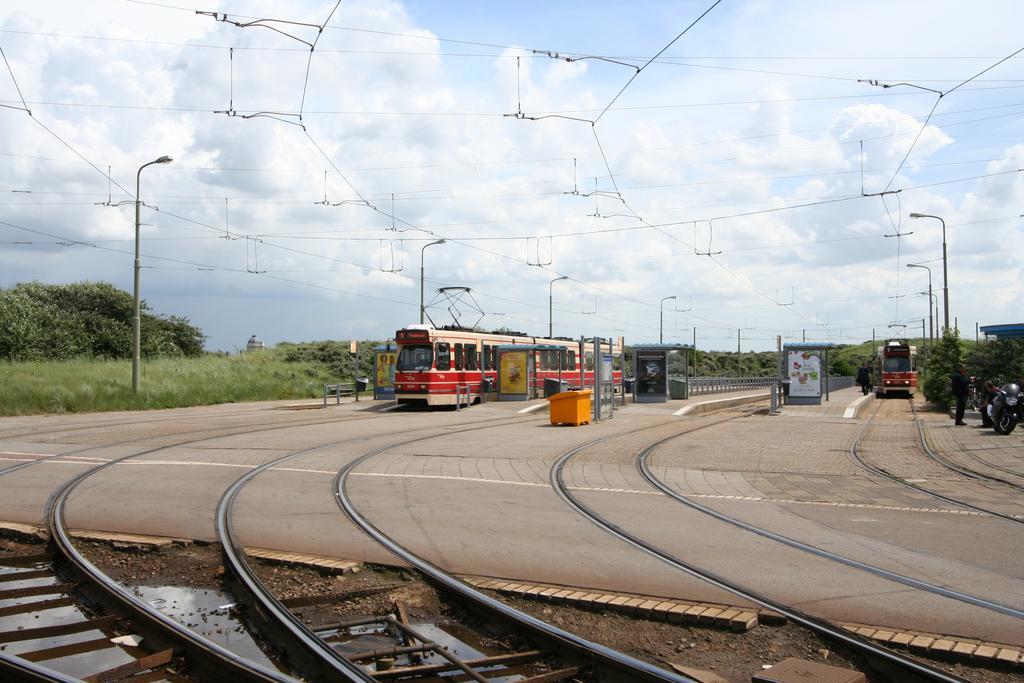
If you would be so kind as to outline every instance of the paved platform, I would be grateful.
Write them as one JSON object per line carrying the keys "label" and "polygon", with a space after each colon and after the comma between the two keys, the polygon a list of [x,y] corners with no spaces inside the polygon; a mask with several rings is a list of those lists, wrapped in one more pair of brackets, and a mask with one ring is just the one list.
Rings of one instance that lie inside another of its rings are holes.
{"label": "paved platform", "polygon": [[[371,450],[384,449],[353,473],[349,486],[358,506],[379,527],[416,552],[455,572],[735,605],[738,598],[670,568],[612,538],[566,506],[549,485],[551,465],[565,450],[603,436],[615,437],[580,453],[564,473],[575,493],[618,523],[710,570],[826,618],[1021,644],[1024,638],[1017,619],[931,595],[759,538],[667,499],[642,480],[633,461],[640,448],[675,434],[651,455],[652,468],[665,482],[697,501],[769,529],[881,566],[1024,609],[1024,559],[1019,552],[1022,526],[963,510],[865,475],[849,458],[850,445],[870,423],[878,458],[896,454],[910,469],[932,467],[910,449],[913,424],[907,402],[891,403],[892,414],[876,414],[874,404],[854,420],[840,416],[853,394],[815,414],[804,407],[775,416],[749,414],[749,410],[694,416],[673,414],[682,402],[629,406],[610,420],[584,427],[552,427],[544,410],[522,414],[523,402],[489,403],[461,411],[416,412],[363,401],[319,410],[290,411],[272,403],[136,413],[0,419],[0,468],[37,460],[37,464],[0,477],[0,520],[39,524],[49,495],[71,476],[120,456],[135,457],[88,477],[67,506],[70,524],[81,529],[214,540],[213,511],[222,492],[249,469],[288,454],[305,452],[259,476],[241,492],[235,507],[235,527],[245,545],[323,557],[388,563],[396,561],[349,523],[335,505],[331,483],[339,468]],[[979,430],[947,427],[940,417],[928,414],[926,431],[936,447],[958,457],[981,459],[1005,470],[1022,471],[1024,444],[1019,435],[994,440]],[[1010,506],[1013,499],[957,476],[946,476],[945,485]]]}

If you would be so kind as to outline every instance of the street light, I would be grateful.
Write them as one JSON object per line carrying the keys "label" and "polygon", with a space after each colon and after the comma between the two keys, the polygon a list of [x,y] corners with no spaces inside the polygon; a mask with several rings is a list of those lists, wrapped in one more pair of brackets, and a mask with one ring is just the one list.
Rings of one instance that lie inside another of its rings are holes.
{"label": "street light", "polygon": [[664,302],[668,300],[674,300],[678,298],[674,295],[662,298],[659,306],[660,310],[659,333],[659,343],[663,343],[663,315],[664,311],[663,306]]}
{"label": "street light", "polygon": [[[926,270],[928,274],[928,293],[929,297],[933,296],[932,293],[932,281],[930,268],[928,266],[921,264],[908,263],[906,267],[911,267],[922,268]],[[932,316],[932,304],[931,297],[928,301],[929,313],[929,337],[933,339],[934,338]]]}
{"label": "street light", "polygon": [[554,283],[560,280],[570,279],[565,275],[552,279],[549,283],[549,339],[553,338],[553,292],[552,287]]}
{"label": "street light", "polygon": [[140,208],[141,204],[140,193],[140,181],[141,171],[148,166],[156,164],[165,164],[174,161],[170,156],[162,156],[157,159],[142,165],[138,170],[137,175],[135,210],[135,242],[134,265],[134,300],[133,333],[132,382],[132,392],[139,393],[140,375],[141,335],[140,308]]}
{"label": "street light", "polygon": [[948,283],[947,251],[946,234],[946,225],[944,221],[941,217],[934,215],[913,212],[909,214],[910,218],[933,218],[939,220],[942,225],[942,249],[943,271],[943,290],[944,312],[944,332],[948,332],[949,328],[949,306]]}
{"label": "street light", "polygon": [[447,241],[444,239],[440,239],[428,243],[421,248],[421,262],[420,293],[419,318],[420,324],[424,323],[425,310],[424,305],[424,285],[425,281],[424,270],[424,252],[427,247],[437,244],[442,244]]}

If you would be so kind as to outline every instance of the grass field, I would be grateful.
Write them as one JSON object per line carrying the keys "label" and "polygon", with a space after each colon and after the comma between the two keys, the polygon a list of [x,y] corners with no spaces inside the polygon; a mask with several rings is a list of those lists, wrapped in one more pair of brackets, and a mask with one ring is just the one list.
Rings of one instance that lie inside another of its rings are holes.
{"label": "grass field", "polygon": [[197,358],[168,358],[143,361],[139,395],[131,392],[131,360],[106,361],[89,359],[62,361],[11,363],[0,361],[0,416],[36,414],[170,408],[235,402],[322,397],[324,384],[350,380],[332,375],[325,364],[313,362],[285,362],[281,353],[268,349],[264,352],[229,356],[208,355]]}

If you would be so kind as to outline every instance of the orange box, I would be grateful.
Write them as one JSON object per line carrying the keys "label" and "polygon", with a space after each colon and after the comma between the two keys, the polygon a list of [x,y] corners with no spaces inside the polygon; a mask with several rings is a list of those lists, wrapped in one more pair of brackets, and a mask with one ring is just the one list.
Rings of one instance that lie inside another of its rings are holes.
{"label": "orange box", "polygon": [[587,390],[564,392],[547,397],[550,407],[550,421],[552,425],[563,424],[570,424],[576,426],[583,424],[590,424],[591,418],[591,390]]}

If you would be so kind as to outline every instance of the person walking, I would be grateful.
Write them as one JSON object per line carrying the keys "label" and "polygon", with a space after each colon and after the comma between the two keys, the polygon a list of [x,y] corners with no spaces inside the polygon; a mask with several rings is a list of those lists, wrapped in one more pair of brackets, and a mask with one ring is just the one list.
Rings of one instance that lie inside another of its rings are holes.
{"label": "person walking", "polygon": [[951,391],[956,400],[955,426],[964,426],[967,424],[963,420],[968,389],[968,380],[965,374],[965,368],[964,364],[960,363],[951,378]]}
{"label": "person walking", "polygon": [[867,363],[864,362],[857,372],[856,378],[855,380],[857,384],[861,386],[863,395],[868,395],[871,384],[870,370]]}

